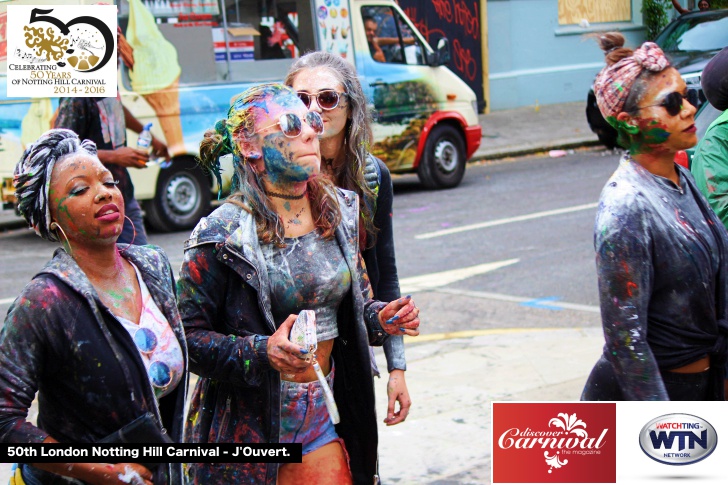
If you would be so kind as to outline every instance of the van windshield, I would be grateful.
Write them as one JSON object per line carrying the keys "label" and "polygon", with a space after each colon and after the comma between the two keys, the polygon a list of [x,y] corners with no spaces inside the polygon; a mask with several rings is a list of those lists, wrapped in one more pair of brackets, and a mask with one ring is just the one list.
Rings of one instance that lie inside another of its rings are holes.
{"label": "van windshield", "polygon": [[214,0],[131,0],[120,4],[119,24],[134,52],[134,65],[148,66],[153,63],[156,69],[145,69],[149,74],[134,73],[134,68],[127,65],[123,70],[123,82],[127,88],[140,92],[146,91],[144,84],[158,82],[161,71],[179,73],[179,85],[238,82],[263,82],[283,79],[292,61],[304,52],[315,49],[314,33],[311,28],[299,29],[299,25],[312,25],[309,0],[229,0],[225,2]]}

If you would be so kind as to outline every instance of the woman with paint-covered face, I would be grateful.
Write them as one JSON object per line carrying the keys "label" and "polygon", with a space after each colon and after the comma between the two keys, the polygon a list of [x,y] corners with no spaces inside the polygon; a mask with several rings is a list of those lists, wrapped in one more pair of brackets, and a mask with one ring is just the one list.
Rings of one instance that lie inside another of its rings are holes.
{"label": "woman with paint-covered face", "polygon": [[728,322],[726,318],[728,237],[721,223],[698,190],[690,172],[673,162],[675,153],[696,144],[695,109],[688,101],[686,84],[655,43],[647,42],[634,51],[625,48],[622,34],[608,33],[599,37],[600,45],[606,53],[607,66],[600,73],[595,84],[597,102],[604,117],[617,129],[620,143],[628,150],[617,169],[602,191],[595,226],[595,247],[602,319],[606,342],[603,354],[591,372],[582,395],[582,400],[723,400]]}
{"label": "woman with paint-covered face", "polygon": [[[360,246],[375,298],[384,301],[390,301],[401,297],[394,248],[392,217],[393,188],[390,174],[386,165],[367,151],[371,140],[371,121],[366,108],[367,102],[353,65],[339,56],[327,52],[320,51],[305,54],[292,65],[284,83],[293,87],[309,110],[320,114],[324,122],[324,131],[320,139],[323,172],[339,187],[356,192],[360,200]],[[411,401],[405,379],[406,361],[402,336],[391,336],[383,346],[389,374],[387,389],[388,407],[384,421],[389,427],[405,421],[410,409]]]}
{"label": "woman with paint-covered face", "polygon": [[[27,148],[16,167],[14,181],[20,212],[40,237],[64,245],[23,290],[8,312],[0,337],[0,387],[5,391],[0,398],[0,440],[5,443],[73,443],[118,442],[119,433],[143,423],[147,431],[141,439],[155,444],[182,439],[183,417],[187,382],[184,332],[176,303],[173,274],[166,255],[156,246],[116,245],[124,224],[124,201],[111,173],[97,158],[94,142],[81,140],[71,130],[57,129],[48,131]],[[23,464],[17,470],[26,484],[61,484],[182,483],[181,465],[148,467],[135,463],[97,464],[89,463]],[[25,420],[37,390],[39,409],[36,426]]]}
{"label": "woman with paint-covered face", "polygon": [[[309,112],[293,90],[281,84],[268,84],[250,88],[234,99],[227,117],[206,133],[199,150],[202,163],[219,177],[219,157],[231,154],[235,165],[234,192],[224,204],[198,224],[188,241],[178,287],[181,311],[190,350],[191,371],[200,376],[188,414],[187,442],[303,443],[302,464],[189,464],[188,477],[192,483],[303,483],[372,484],[376,476],[377,436],[369,344],[380,345],[391,335],[418,335],[419,311],[409,296],[386,304],[371,299],[371,289],[359,250],[358,198],[354,193],[337,188],[320,173],[319,137],[325,129],[319,113]],[[307,310],[315,315],[315,356],[306,360],[311,351],[288,340],[297,315]],[[340,423],[325,397],[330,386],[333,390]]]}

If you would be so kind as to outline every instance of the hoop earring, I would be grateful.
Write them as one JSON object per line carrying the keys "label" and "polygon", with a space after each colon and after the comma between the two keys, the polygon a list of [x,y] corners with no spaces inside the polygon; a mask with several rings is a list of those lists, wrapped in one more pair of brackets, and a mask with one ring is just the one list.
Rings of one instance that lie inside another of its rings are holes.
{"label": "hoop earring", "polygon": [[[136,235],[136,230],[134,222],[127,216],[125,214],[125,219],[129,221],[132,226],[133,231],[133,235],[132,239],[124,250],[119,252],[125,252],[128,248],[128,247],[132,245],[135,239]],[[123,227],[122,230],[123,232]]]}
{"label": "hoop earring", "polygon": [[68,247],[68,251],[72,256],[72,248],[70,242],[70,241],[60,225],[55,222],[52,222],[49,227],[51,230],[60,231],[60,232],[65,240]]}

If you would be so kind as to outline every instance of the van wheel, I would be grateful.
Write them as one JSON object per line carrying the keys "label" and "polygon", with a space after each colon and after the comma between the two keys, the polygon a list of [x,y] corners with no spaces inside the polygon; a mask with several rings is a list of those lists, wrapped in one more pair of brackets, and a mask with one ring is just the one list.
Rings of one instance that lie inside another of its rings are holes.
{"label": "van wheel", "polygon": [[456,187],[461,181],[464,175],[466,166],[464,143],[463,137],[457,129],[448,124],[440,124],[433,129],[427,139],[422,160],[418,167],[418,176],[423,185],[428,189],[449,188]]}
{"label": "van wheel", "polygon": [[157,183],[156,192],[154,199],[147,201],[144,206],[149,224],[158,231],[167,232],[183,230],[194,227],[201,218],[209,213],[211,196],[209,180],[194,160],[187,158],[175,159],[169,168],[161,170]]}

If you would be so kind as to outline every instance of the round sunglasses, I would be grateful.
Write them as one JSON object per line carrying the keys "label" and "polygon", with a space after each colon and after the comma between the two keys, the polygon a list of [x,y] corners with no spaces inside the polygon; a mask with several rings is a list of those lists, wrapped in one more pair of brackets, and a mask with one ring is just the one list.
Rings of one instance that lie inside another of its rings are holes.
{"label": "round sunglasses", "polygon": [[310,108],[311,102],[315,98],[318,105],[322,110],[332,110],[337,107],[342,96],[347,96],[347,93],[340,93],[334,90],[327,89],[320,91],[316,94],[311,94],[304,91],[297,91],[298,96],[307,108]]}
{"label": "round sunglasses", "polygon": [[638,107],[638,110],[657,106],[664,107],[669,115],[673,116],[677,116],[681,112],[683,108],[683,103],[685,100],[689,100],[688,95],[678,92],[672,92],[666,96],[660,103],[644,106]]}
{"label": "round sunglasses", "polygon": [[[166,388],[172,382],[172,372],[169,366],[164,362],[156,360],[151,362],[148,368],[148,372],[152,385],[157,388],[162,389]],[[149,328],[144,327],[140,327],[133,333],[133,339],[139,350],[145,354],[152,354],[157,347],[158,341],[156,333]]]}
{"label": "round sunglasses", "polygon": [[[254,132],[254,135],[264,130],[273,126],[279,125],[282,132],[287,138],[295,138],[301,135],[303,128],[303,121],[296,113],[283,113],[279,118],[277,122],[273,124],[259,129]],[[324,130],[324,126],[322,118],[318,113],[309,111],[305,116],[305,121],[314,131],[317,135],[321,135]]]}

